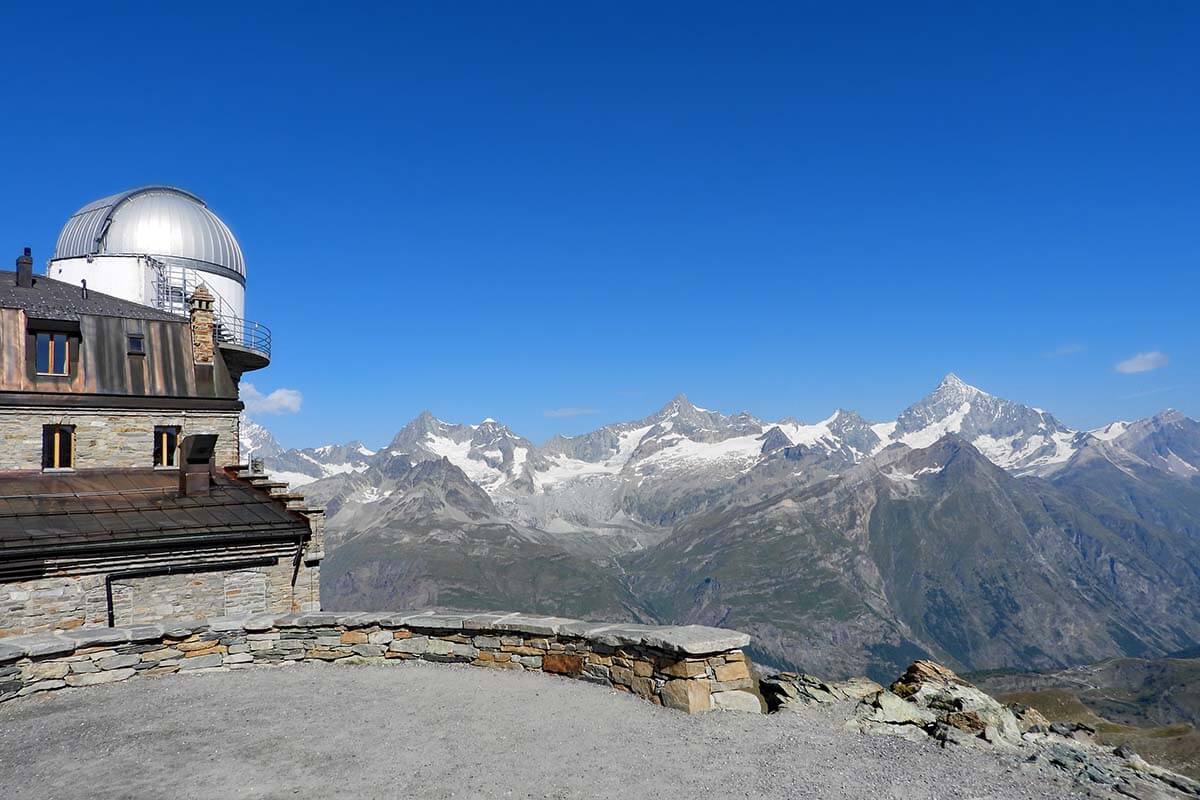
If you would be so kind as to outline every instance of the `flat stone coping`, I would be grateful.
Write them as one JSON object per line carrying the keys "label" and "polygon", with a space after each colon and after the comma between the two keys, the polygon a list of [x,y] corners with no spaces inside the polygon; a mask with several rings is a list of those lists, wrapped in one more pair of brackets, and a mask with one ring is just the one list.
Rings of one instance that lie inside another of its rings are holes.
{"label": "flat stone coping", "polygon": [[256,632],[287,628],[316,628],[338,626],[349,628],[388,627],[440,632],[457,631],[487,632],[497,631],[546,636],[573,637],[609,647],[644,646],[689,656],[709,655],[742,648],[749,644],[751,636],[734,630],[697,625],[665,626],[591,622],[559,617],[526,615],[517,613],[451,613],[431,611],[411,612],[315,612],[281,615],[260,614],[247,616],[210,618],[206,620],[170,620],[124,627],[79,628],[60,634],[35,634],[0,638],[0,664],[12,663],[24,657],[41,658],[71,654],[77,649],[103,645],[156,640],[166,636],[187,636],[204,629],[216,632]]}

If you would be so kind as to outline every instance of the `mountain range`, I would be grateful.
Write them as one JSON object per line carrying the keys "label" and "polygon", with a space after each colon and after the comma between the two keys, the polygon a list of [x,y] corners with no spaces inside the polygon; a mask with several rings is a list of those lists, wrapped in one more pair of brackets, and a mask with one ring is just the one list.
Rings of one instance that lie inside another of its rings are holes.
{"label": "mountain range", "polygon": [[377,452],[358,442],[286,451],[259,425],[243,424],[243,452],[262,458],[268,470],[327,506],[329,555],[322,569],[322,594],[329,608],[430,606],[521,610],[634,620],[717,624],[753,633],[759,661],[826,674],[890,674],[917,656],[929,656],[960,669],[1023,668],[1050,669],[1117,656],[1158,656],[1200,643],[1200,424],[1175,411],[1088,431],[1073,431],[1047,412],[998,398],[949,375],[931,393],[888,422],[874,423],[843,409],[816,423],[713,412],[678,396],[646,418],[536,445],[495,420],[455,425],[423,412]]}

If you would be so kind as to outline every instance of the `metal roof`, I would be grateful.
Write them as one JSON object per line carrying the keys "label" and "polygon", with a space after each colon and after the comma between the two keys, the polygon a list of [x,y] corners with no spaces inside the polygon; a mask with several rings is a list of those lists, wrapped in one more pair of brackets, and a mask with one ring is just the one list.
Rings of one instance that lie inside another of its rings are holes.
{"label": "metal roof", "polygon": [[245,269],[242,251],[234,236],[224,222],[208,208],[202,199],[184,190],[167,186],[147,186],[102,198],[82,207],[69,218],[59,235],[53,259],[61,259],[97,255],[150,255],[164,260],[179,259],[226,268],[244,277]]}
{"label": "metal roof", "polygon": [[0,476],[0,563],[11,558],[36,556],[47,557],[66,551],[81,553],[89,550],[151,545],[165,549],[196,544],[200,537],[233,540],[295,539],[311,535],[307,521],[265,491],[218,474],[208,495],[180,496],[177,472],[146,469],[112,469],[59,474],[11,473]]}

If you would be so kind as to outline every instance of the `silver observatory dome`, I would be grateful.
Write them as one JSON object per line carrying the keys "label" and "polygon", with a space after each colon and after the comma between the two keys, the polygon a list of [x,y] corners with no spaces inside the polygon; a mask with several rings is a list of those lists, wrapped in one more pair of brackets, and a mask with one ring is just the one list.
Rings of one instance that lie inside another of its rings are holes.
{"label": "silver observatory dome", "polygon": [[111,255],[150,256],[160,261],[227,276],[245,285],[245,264],[240,246],[226,224],[208,208],[202,199],[184,190],[166,186],[147,186],[102,198],[82,207],[69,218],[59,235],[52,260]]}

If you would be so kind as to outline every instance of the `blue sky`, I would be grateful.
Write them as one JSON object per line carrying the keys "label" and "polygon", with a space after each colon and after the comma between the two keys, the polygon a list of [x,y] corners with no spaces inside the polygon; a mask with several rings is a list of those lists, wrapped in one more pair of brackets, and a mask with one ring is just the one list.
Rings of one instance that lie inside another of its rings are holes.
{"label": "blue sky", "polygon": [[42,265],[65,218],[83,202],[132,186],[170,182],[202,195],[239,236],[248,264],[248,314],[274,331],[274,363],[247,378],[261,394],[291,388],[304,398],[298,412],[259,416],[289,446],[357,438],[378,445],[424,407],[452,421],[497,417],[534,440],[647,414],[681,390],[703,407],[818,420],[840,405],[885,420],[925,393],[948,371],[995,393],[1045,408],[1080,428],[1172,407],[1200,417],[1200,3],[1088,4],[697,4],[464,4],[410,8],[196,4],[180,15],[154,5],[11,4],[0,11],[5,36],[0,241],[14,257],[28,244]]}

